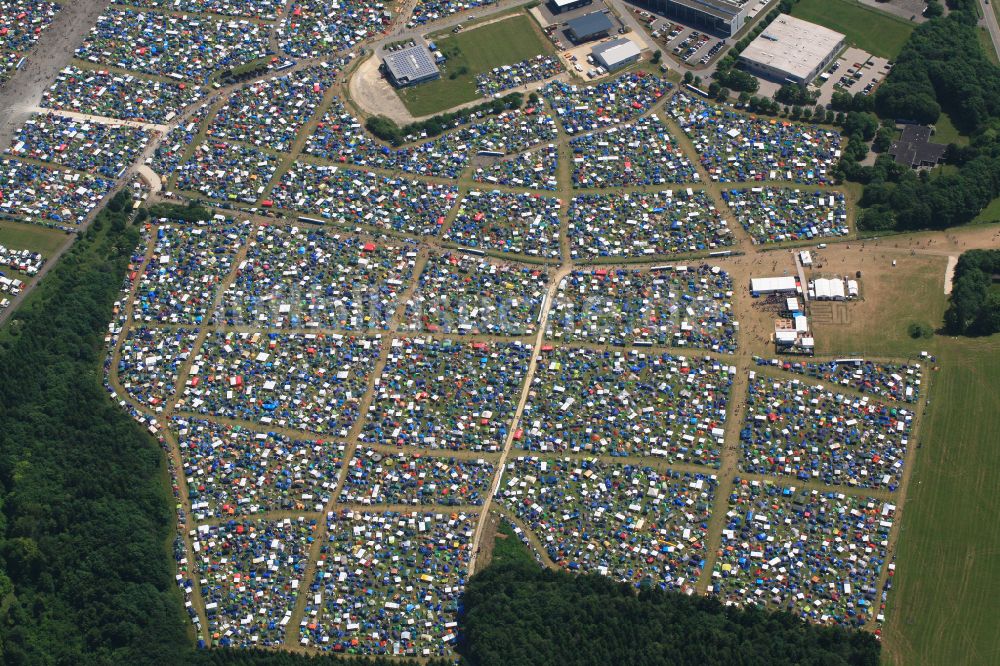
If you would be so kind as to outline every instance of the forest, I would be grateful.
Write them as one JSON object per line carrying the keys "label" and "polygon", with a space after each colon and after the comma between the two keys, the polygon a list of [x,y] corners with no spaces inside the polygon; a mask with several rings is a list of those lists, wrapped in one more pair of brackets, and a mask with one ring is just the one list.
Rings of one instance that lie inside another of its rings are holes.
{"label": "forest", "polygon": [[836,627],[810,625],[787,613],[726,607],[714,598],[648,589],[636,593],[634,588],[597,575],[576,575],[543,569],[533,563],[513,562],[493,565],[471,579],[465,594],[459,650],[468,666],[532,665],[543,666],[668,665],[672,666],[809,664],[878,666],[881,647],[873,635]]}
{"label": "forest", "polygon": [[1000,250],[970,250],[960,256],[955,269],[949,307],[945,314],[945,328],[949,333],[964,335],[989,335],[1000,332],[1000,286],[994,283],[1000,279]]}
{"label": "forest", "polygon": [[880,154],[874,166],[859,166],[856,155],[847,150],[839,168],[842,176],[866,184],[861,201],[860,228],[874,231],[945,228],[968,223],[1000,193],[1000,69],[986,58],[976,36],[976,15],[971,0],[954,0],[949,16],[929,20],[914,30],[888,77],[875,95],[875,111],[883,118],[933,123],[946,111],[960,130],[973,138],[968,146],[950,145],[945,161],[957,168],[934,175],[897,166],[888,155]]}

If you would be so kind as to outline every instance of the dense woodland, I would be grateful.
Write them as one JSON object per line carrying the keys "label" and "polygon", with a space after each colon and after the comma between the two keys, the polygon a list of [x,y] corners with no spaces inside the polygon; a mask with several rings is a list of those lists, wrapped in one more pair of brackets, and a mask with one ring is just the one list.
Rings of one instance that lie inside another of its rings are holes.
{"label": "dense woodland", "polygon": [[962,254],[956,265],[949,307],[945,314],[945,326],[947,331],[954,334],[977,335],[989,335],[1000,331],[1000,284],[995,284],[995,280],[1000,280],[1000,250],[972,250]]}
{"label": "dense woodland", "polygon": [[839,628],[810,625],[786,613],[775,613],[752,609],[744,611],[726,607],[713,598],[680,594],[653,589],[636,594],[633,588],[597,575],[579,576],[543,569],[532,563],[494,564],[471,580],[465,594],[460,651],[469,666],[531,665],[535,666],[616,665],[725,666],[801,664],[876,666],[879,662],[880,645],[873,635]]}
{"label": "dense woodland", "polygon": [[[949,16],[928,21],[914,30],[888,77],[875,96],[875,111],[883,118],[930,123],[937,122],[942,112],[947,112],[958,129],[972,137],[970,145],[964,147],[950,146],[945,160],[958,169],[932,175],[896,165],[888,155],[881,155],[873,167],[862,167],[855,161],[864,156],[848,150],[840,166],[841,176],[867,184],[861,202],[864,211],[858,222],[862,229],[881,230],[940,229],[967,223],[977,216],[1000,192],[1000,69],[986,58],[977,39],[974,0],[954,0]],[[887,136],[882,142],[883,149],[888,143]]]}

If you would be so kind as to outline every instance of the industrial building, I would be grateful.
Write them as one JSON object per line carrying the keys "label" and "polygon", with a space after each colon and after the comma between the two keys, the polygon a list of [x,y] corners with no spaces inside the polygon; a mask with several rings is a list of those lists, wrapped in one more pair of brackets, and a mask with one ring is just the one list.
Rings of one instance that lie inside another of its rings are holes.
{"label": "industrial building", "polygon": [[746,23],[748,2],[741,5],[725,0],[645,0],[644,4],[655,11],[692,27],[710,32],[722,37],[731,37],[740,31]]}
{"label": "industrial building", "polygon": [[574,10],[592,4],[593,0],[549,0],[547,5],[552,14],[558,14]]}
{"label": "industrial building", "polygon": [[641,50],[631,39],[621,38],[594,46],[591,51],[596,62],[610,71],[614,71],[635,62],[639,59]]}
{"label": "industrial building", "polygon": [[567,32],[570,39],[577,44],[606,37],[613,27],[611,20],[601,11],[589,13],[567,22]]}
{"label": "industrial building", "polygon": [[896,163],[913,168],[933,167],[943,158],[947,145],[930,142],[931,133],[930,127],[910,124],[905,124],[900,139],[892,143],[887,154],[893,157]]}
{"label": "industrial building", "polygon": [[832,61],[845,45],[845,36],[832,30],[782,13],[741,53],[739,59],[742,66],[752,74],[781,83],[808,84]]}
{"label": "industrial building", "polygon": [[427,46],[422,44],[416,44],[406,48],[384,54],[382,68],[393,84],[398,87],[405,87],[440,78],[440,72]]}

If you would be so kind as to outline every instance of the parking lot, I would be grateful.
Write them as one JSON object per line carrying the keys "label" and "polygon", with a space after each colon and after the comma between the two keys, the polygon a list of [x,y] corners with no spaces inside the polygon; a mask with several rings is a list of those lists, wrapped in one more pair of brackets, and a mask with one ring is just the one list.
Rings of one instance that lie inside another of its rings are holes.
{"label": "parking lot", "polygon": [[[813,83],[820,86],[820,96],[817,103],[823,105],[829,104],[835,91],[842,91],[853,94],[860,92],[866,95],[872,95],[875,89],[888,74],[891,68],[887,59],[874,56],[856,47],[849,47],[829,66],[817,78]],[[827,75],[825,82],[822,78]]]}

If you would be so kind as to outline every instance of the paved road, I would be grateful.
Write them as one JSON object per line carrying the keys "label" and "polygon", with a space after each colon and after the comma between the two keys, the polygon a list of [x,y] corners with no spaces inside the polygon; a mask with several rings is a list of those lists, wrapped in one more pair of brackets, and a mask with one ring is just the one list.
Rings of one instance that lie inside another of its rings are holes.
{"label": "paved road", "polygon": [[991,6],[984,0],[979,0],[984,16],[982,22],[989,32],[992,44],[998,58],[1000,58],[1000,25],[998,25],[996,14]]}

